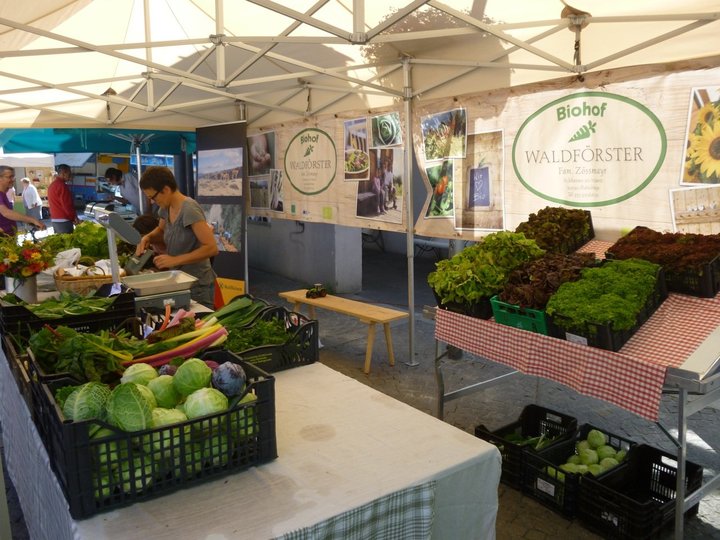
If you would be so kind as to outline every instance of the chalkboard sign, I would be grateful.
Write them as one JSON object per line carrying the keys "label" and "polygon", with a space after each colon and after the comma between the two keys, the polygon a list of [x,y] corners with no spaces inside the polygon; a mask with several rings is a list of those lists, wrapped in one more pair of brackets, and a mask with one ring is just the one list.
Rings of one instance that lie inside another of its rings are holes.
{"label": "chalkboard sign", "polygon": [[489,166],[470,169],[469,180],[469,208],[486,207],[490,206],[490,183]]}

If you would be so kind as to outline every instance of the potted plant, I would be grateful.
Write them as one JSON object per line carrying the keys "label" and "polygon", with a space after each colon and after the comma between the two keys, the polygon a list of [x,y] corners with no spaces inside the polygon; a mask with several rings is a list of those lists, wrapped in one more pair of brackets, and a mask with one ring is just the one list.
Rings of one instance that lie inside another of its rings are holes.
{"label": "potted plant", "polygon": [[579,279],[584,268],[596,266],[598,262],[593,253],[575,253],[568,255],[553,253],[547,253],[541,257],[526,263],[511,273],[502,291],[490,299],[495,322],[547,335],[548,327],[544,310],[549,299],[563,283]]}
{"label": "potted plant", "polygon": [[662,266],[665,272],[668,290],[704,297],[713,297],[720,289],[720,234],[708,235],[689,233],[662,233],[639,225],[617,241],[606,253],[606,257],[616,259],[641,258]]}
{"label": "potted plant", "polygon": [[546,207],[535,213],[531,213],[527,221],[522,223],[516,228],[516,232],[522,232],[529,238],[534,239],[541,248],[550,252],[568,254],[576,250],[594,237],[594,232],[590,212],[582,209],[569,209],[558,207]]}
{"label": "potted plant", "polygon": [[617,351],[651,315],[667,296],[662,269],[659,265],[640,259],[608,260],[600,267],[583,269],[580,280],[563,283],[549,300],[545,311],[559,331],[556,337],[564,337],[570,340],[609,350]]}
{"label": "potted plant", "polygon": [[540,256],[545,252],[538,247],[535,241],[526,238],[524,234],[503,231],[486,236],[483,241],[468,247],[451,258],[436,262],[436,270],[428,274],[428,282],[436,297],[440,307],[482,318],[489,318],[492,314],[489,302],[490,297],[502,290],[509,274],[524,263]]}

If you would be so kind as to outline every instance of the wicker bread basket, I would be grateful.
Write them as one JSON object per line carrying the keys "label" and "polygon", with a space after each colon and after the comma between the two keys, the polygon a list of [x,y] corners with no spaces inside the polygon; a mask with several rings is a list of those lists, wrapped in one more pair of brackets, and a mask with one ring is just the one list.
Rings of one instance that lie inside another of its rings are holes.
{"label": "wicker bread basket", "polygon": [[[101,285],[112,283],[113,281],[112,275],[84,276],[73,276],[69,274],[62,268],[58,268],[54,275],[55,284],[58,291],[69,291],[81,294],[87,294],[88,292],[97,290]],[[119,277],[125,276],[125,271],[120,268]]]}

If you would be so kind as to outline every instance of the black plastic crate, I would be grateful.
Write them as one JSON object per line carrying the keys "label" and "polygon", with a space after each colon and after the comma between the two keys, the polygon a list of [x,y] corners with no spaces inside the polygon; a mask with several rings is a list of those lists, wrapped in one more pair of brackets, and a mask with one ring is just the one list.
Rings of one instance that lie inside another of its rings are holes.
{"label": "black plastic crate", "polygon": [[[247,393],[255,394],[255,400],[237,404],[226,411],[163,427],[127,433],[99,420],[73,422],[65,420],[54,398],[54,391],[75,381],[57,380],[42,384],[41,421],[38,430],[49,455],[49,460],[69,505],[71,516],[76,519],[86,518],[97,513],[158,497],[172,492],[273,460],[277,457],[275,422],[274,376],[241,360],[229,351],[216,350],[204,353],[200,358],[221,363],[228,361],[239,363],[247,373]],[[104,430],[102,438],[92,438],[99,428]]]}
{"label": "black plastic crate", "polygon": [[524,408],[518,420],[491,432],[484,425],[480,425],[475,428],[475,435],[480,438],[492,443],[499,448],[502,458],[502,470],[501,481],[520,490],[522,486],[522,476],[526,452],[535,452],[534,448],[508,441],[506,437],[512,434],[524,437],[534,437],[543,436],[555,438],[549,446],[573,436],[577,428],[577,418],[532,404]]}
{"label": "black plastic crate", "polygon": [[463,303],[451,302],[443,303],[439,295],[432,289],[432,290],[436,300],[438,308],[443,309],[476,318],[485,319],[490,319],[493,315],[492,306],[490,302],[490,297],[484,297],[473,303]]}
{"label": "black plastic crate", "polygon": [[[569,457],[575,453],[575,447],[578,442],[587,438],[588,433],[593,429],[601,431],[607,435],[607,444],[618,450],[628,450],[636,444],[629,440],[588,424],[583,424],[575,434],[574,438],[566,439],[548,448],[537,452],[525,454],[522,478],[523,484],[523,491],[543,504],[565,516],[572,519],[576,514],[579,496],[580,484],[591,474],[580,474],[561,471],[558,467],[566,462]],[[615,469],[610,469],[597,478],[601,478]]]}
{"label": "black plastic crate", "polygon": [[712,298],[720,291],[720,254],[707,264],[703,264],[699,270],[695,272],[666,272],[666,278],[668,290],[674,292],[701,297]]}
{"label": "black plastic crate", "polygon": [[[665,277],[668,291],[694,296],[709,298],[714,297],[720,290],[720,254],[717,255],[707,263],[699,264],[696,270],[682,272],[665,269]],[[616,259],[616,255],[612,251],[612,246],[605,254],[605,258],[609,260]],[[661,263],[658,259],[650,262]],[[627,236],[633,235],[634,229]],[[654,257],[648,257],[647,260],[649,260]],[[659,237],[662,233],[657,233]]]}
{"label": "black plastic crate", "polygon": [[[597,479],[583,479],[580,491],[578,514],[581,521],[607,538],[618,538],[631,540],[657,537],[663,528],[674,522],[675,512],[677,469],[677,459],[674,455],[646,445],[639,445],[630,451],[626,463]],[[702,486],[703,467],[686,460],[686,495],[695,491]],[[686,516],[697,514],[699,503],[686,511]]]}
{"label": "black plastic crate", "polygon": [[612,329],[612,323],[598,324],[589,323],[582,326],[573,326],[569,323],[563,327],[558,323],[565,319],[561,314],[548,315],[548,331],[551,336],[577,343],[615,352],[619,351],[622,347],[652,315],[667,297],[668,293],[665,277],[665,273],[661,267],[658,272],[655,289],[647,299],[645,304],[637,315],[635,325],[629,329],[619,330]]}
{"label": "black plastic crate", "polygon": [[[74,379],[78,385],[87,381],[79,379],[68,372],[57,372],[51,373],[46,371],[42,366],[29,346],[26,348],[27,360],[27,369],[32,381],[39,383],[46,382],[60,378],[69,379]],[[124,319],[118,324],[114,324],[107,327],[103,325],[94,331],[109,330],[113,332],[124,331],[139,339],[143,339],[143,325],[142,320],[138,317],[133,316]],[[80,328],[73,328],[77,333],[95,333],[93,332],[86,332]],[[53,328],[60,325],[54,325],[48,324]]]}
{"label": "black plastic crate", "polygon": [[590,241],[595,237],[594,229],[591,212],[587,210],[585,210],[588,226],[588,231],[584,234],[579,234],[570,238],[561,245],[559,252],[567,255],[576,251]]}
{"label": "black plastic crate", "polygon": [[107,284],[102,286],[95,292],[95,296],[113,297],[114,301],[104,312],[78,315],[54,319],[42,319],[23,306],[17,306],[0,301],[0,328],[4,334],[12,334],[25,339],[45,325],[57,326],[61,325],[70,327],[80,332],[92,333],[102,329],[110,328],[119,324],[126,319],[135,316],[135,297],[133,291],[121,285],[121,293],[114,294],[113,284]]}
{"label": "black plastic crate", "polygon": [[[569,234],[565,231],[561,242],[554,242],[550,245],[546,242],[542,240],[538,243],[541,248],[551,252],[559,253],[567,255],[576,251],[588,242],[593,239],[595,235],[591,212],[587,210],[583,210],[588,228],[586,232],[577,231],[576,234]],[[533,234],[531,230],[522,230],[527,238],[533,239]],[[568,225],[561,222],[558,226]],[[525,228],[519,226],[517,228]]]}
{"label": "black plastic crate", "polygon": [[288,337],[287,341],[282,344],[261,346],[243,351],[233,351],[245,361],[271,373],[316,362],[319,358],[319,336],[318,321],[309,319],[296,312],[290,311],[280,306],[273,306],[263,310],[256,319],[268,320],[277,319],[284,321]]}
{"label": "black plastic crate", "polygon": [[33,396],[30,377],[28,371],[28,359],[27,354],[20,353],[14,343],[11,336],[2,335],[2,347],[6,357],[10,370],[17,385],[18,389],[32,416],[34,413],[33,400]]}

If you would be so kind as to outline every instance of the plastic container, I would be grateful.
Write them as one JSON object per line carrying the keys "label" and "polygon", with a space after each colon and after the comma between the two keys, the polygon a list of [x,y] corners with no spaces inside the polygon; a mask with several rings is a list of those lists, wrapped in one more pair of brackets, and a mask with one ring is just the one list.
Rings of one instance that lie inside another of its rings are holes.
{"label": "plastic container", "polygon": [[573,326],[571,322],[561,326],[560,322],[567,319],[556,313],[548,317],[548,325],[549,335],[569,341],[581,344],[615,352],[619,351],[622,347],[652,315],[667,297],[668,293],[663,268],[658,271],[655,290],[648,297],[645,304],[636,316],[636,323],[630,329],[615,330],[610,323],[600,324],[588,323],[582,326]]}
{"label": "plastic container", "polygon": [[[78,520],[100,512],[161,496],[204,481],[240,471],[277,458],[275,419],[274,378],[263,370],[242,361],[230,352],[218,350],[204,353],[201,357],[221,363],[228,361],[239,363],[246,371],[248,392],[255,395],[255,400],[238,404],[223,412],[164,427],[126,433],[98,420],[73,422],[65,420],[52,394],[66,383],[63,379],[43,384],[39,432],[48,452],[50,462],[69,505],[71,516]],[[100,438],[91,438],[99,428],[104,429]]]}
{"label": "plastic container", "polygon": [[471,304],[467,304],[454,302],[443,303],[439,295],[433,290],[436,301],[439,308],[476,318],[485,319],[489,319],[493,316],[493,312],[489,297],[483,297],[476,302]]}
{"label": "plastic container", "polygon": [[[646,445],[637,445],[629,454],[626,462],[599,478],[584,478],[581,485],[577,516],[587,526],[601,533],[604,538],[618,538],[631,540],[653,538],[666,526],[674,522],[677,470],[676,456]],[[695,491],[702,486],[703,467],[686,460],[686,495]],[[686,516],[697,514],[699,503],[686,511]]]}
{"label": "plastic container", "polygon": [[10,370],[17,385],[19,391],[32,415],[34,414],[33,400],[33,396],[30,377],[28,373],[28,358],[26,354],[19,354],[10,336],[2,335],[2,345]]}
{"label": "plastic container", "polygon": [[717,255],[710,263],[702,265],[701,269],[695,272],[666,272],[666,278],[668,290],[674,292],[701,297],[710,298],[714,297],[720,290],[720,255]]}
{"label": "plastic container", "polygon": [[75,315],[54,319],[42,319],[23,306],[18,306],[0,302],[0,326],[3,334],[13,334],[22,338],[26,338],[46,324],[53,326],[66,326],[81,332],[93,333],[99,330],[110,328],[122,323],[125,319],[135,316],[135,297],[133,292],[122,286],[122,292],[113,295],[113,284],[102,286],[95,292],[95,296],[111,297],[115,299],[105,311],[79,315]]}
{"label": "plastic container", "polygon": [[518,444],[508,441],[506,437],[511,434],[526,437],[534,437],[543,436],[555,439],[548,447],[573,436],[577,428],[577,418],[532,404],[524,408],[518,420],[491,432],[484,425],[480,425],[475,428],[476,436],[493,444],[499,448],[502,458],[502,468],[501,481],[517,489],[521,489],[525,456],[526,452],[536,452],[532,446]]}
{"label": "plastic container", "polygon": [[[598,429],[607,435],[607,444],[618,450],[629,451],[636,443],[585,423],[575,434],[574,438],[566,439],[546,449],[533,453],[526,453],[523,470],[523,491],[546,506],[569,518],[576,516],[579,495],[580,485],[590,474],[584,475],[560,471],[558,467],[566,462],[569,457],[575,453],[575,447],[576,443],[587,438],[588,433],[593,429]],[[611,469],[597,477],[601,478],[615,469]]]}
{"label": "plastic container", "polygon": [[499,300],[497,296],[493,296],[490,301],[494,318],[497,323],[549,336],[549,332],[546,314],[544,310],[538,310],[507,303]]}
{"label": "plastic container", "polygon": [[284,344],[260,346],[242,351],[233,351],[245,361],[270,373],[316,362],[319,358],[319,333],[317,320],[311,320],[296,312],[292,312],[281,306],[273,306],[263,310],[255,320],[265,320],[278,319],[283,320],[289,337]]}

